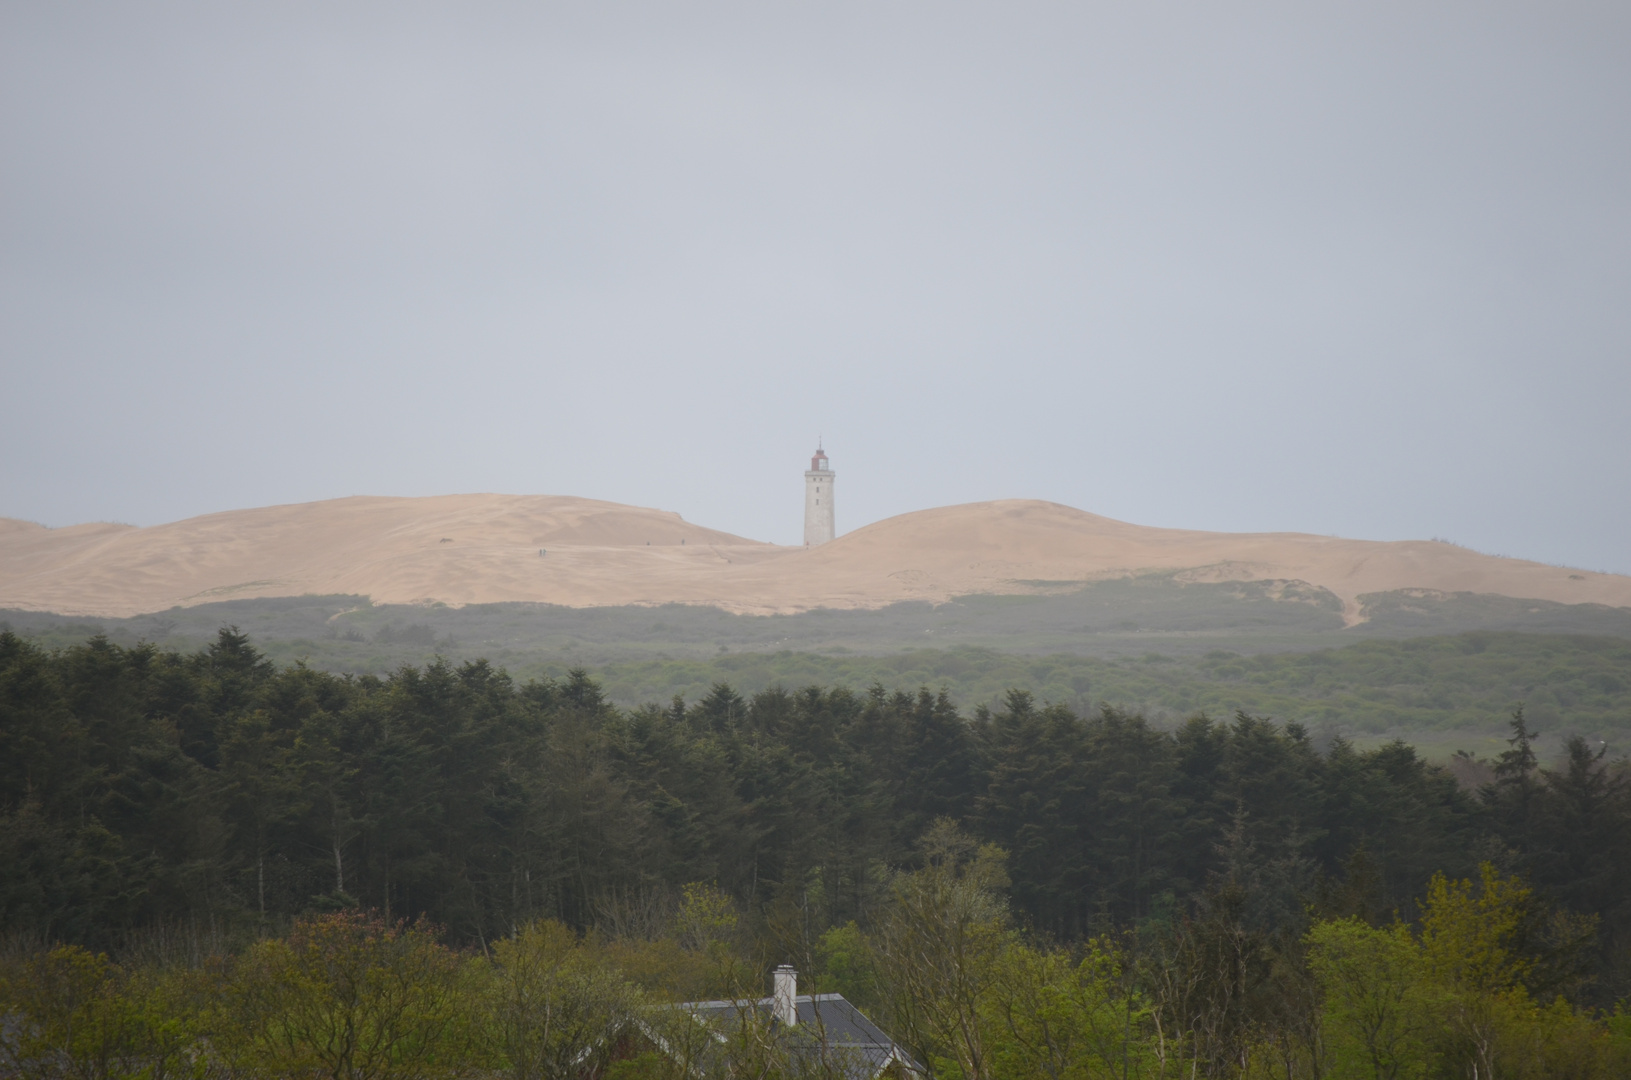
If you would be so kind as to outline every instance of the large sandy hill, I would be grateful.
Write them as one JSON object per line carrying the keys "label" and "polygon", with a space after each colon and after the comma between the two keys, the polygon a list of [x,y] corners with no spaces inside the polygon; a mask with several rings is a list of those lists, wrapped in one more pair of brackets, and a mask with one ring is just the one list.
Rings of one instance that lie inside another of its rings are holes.
{"label": "large sandy hill", "polygon": [[1193,581],[1297,580],[1328,589],[1343,600],[1350,622],[1362,618],[1361,595],[1403,589],[1482,593],[1552,601],[1631,607],[1631,576],[1589,573],[1479,554],[1445,543],[1355,541],[1293,533],[1227,534],[1135,526],[1044,501],[1007,500],[920,511],[877,522],[815,549],[776,546],[689,524],[676,514],[585,499],[536,496],[471,495],[424,498],[361,497],[215,514],[150,528],[97,524],[56,529],[0,518],[0,607],[115,618],[231,598],[360,593],[378,603],[531,601],[579,607],[672,602],[713,605],[738,613],[795,612],[819,607],[871,608],[909,599],[936,601],[973,593],[1011,593],[1130,574],[1171,571]]}

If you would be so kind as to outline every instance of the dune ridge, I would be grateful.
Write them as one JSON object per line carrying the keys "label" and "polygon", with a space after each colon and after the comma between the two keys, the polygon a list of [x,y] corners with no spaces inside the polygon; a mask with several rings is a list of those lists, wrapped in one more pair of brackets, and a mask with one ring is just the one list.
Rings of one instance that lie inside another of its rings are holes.
{"label": "dune ridge", "polygon": [[793,613],[818,608],[874,608],[905,600],[941,601],[974,593],[1021,593],[1134,574],[1171,571],[1182,581],[1298,580],[1339,596],[1349,623],[1363,620],[1362,595],[1403,589],[1494,594],[1535,600],[1631,607],[1631,576],[1594,573],[1481,554],[1436,541],[1360,541],[1293,533],[1221,533],[1136,526],[1047,501],[1003,500],[918,511],[875,522],[815,549],[772,545],[691,524],[674,513],[574,497],[477,494],[413,498],[357,497],[219,513],[143,528],[101,522],[56,529],[0,518],[0,607],[83,616],[124,617],[230,598],[359,593],[378,603],[540,602],[575,607],[677,603],[708,605],[743,614]]}

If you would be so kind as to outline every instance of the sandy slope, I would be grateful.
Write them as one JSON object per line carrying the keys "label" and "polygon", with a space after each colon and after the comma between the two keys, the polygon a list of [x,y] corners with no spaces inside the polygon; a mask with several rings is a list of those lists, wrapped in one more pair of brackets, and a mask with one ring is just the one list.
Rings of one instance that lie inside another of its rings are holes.
{"label": "sandy slope", "polygon": [[880,606],[904,599],[940,600],[973,592],[1010,592],[1138,572],[1179,571],[1190,580],[1300,580],[1329,589],[1344,600],[1351,621],[1361,618],[1361,594],[1413,588],[1631,607],[1631,577],[1581,572],[1477,554],[1445,543],[1353,541],[1299,534],[1226,534],[1141,527],[1041,501],[1011,500],[948,507],[898,516],[857,530],[817,549],[779,547],[692,525],[672,513],[567,497],[470,495],[410,499],[362,497],[216,514],[149,528],[98,524],[56,529],[0,518],[0,606],[83,615],[123,616],[229,598],[347,593],[369,595],[376,603],[537,601],[576,606],[685,602],[755,613]]}

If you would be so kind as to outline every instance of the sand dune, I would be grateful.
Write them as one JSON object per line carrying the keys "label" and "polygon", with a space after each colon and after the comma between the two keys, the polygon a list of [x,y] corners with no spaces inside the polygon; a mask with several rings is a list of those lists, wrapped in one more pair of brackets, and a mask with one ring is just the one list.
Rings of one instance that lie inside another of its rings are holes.
{"label": "sand dune", "polygon": [[1445,543],[1355,541],[1293,533],[1229,534],[1142,527],[1037,500],[1002,500],[909,513],[864,527],[819,548],[780,547],[693,525],[673,513],[568,497],[467,495],[424,498],[361,497],[215,514],[150,528],[97,524],[56,529],[0,518],[0,607],[114,618],[231,598],[343,593],[367,595],[376,603],[544,602],[578,607],[676,602],[713,605],[739,613],[795,612],[819,607],[870,608],[908,599],[939,601],[970,593],[1013,593],[1129,574],[1168,570],[1186,581],[1297,580],[1328,589],[1343,600],[1350,622],[1363,619],[1362,594],[1405,589],[1484,593],[1554,601],[1631,607],[1631,577],[1590,573],[1483,555]]}

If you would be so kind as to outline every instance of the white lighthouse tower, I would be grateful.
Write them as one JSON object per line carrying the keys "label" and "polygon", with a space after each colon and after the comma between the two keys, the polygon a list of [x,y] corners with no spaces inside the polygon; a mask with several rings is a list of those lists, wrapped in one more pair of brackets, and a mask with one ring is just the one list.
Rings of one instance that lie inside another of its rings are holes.
{"label": "white lighthouse tower", "polygon": [[818,443],[818,448],[811,460],[811,468],[805,472],[806,488],[804,527],[804,545],[812,547],[828,542],[835,537],[835,523],[833,503],[833,483],[835,474],[829,467],[827,456]]}

